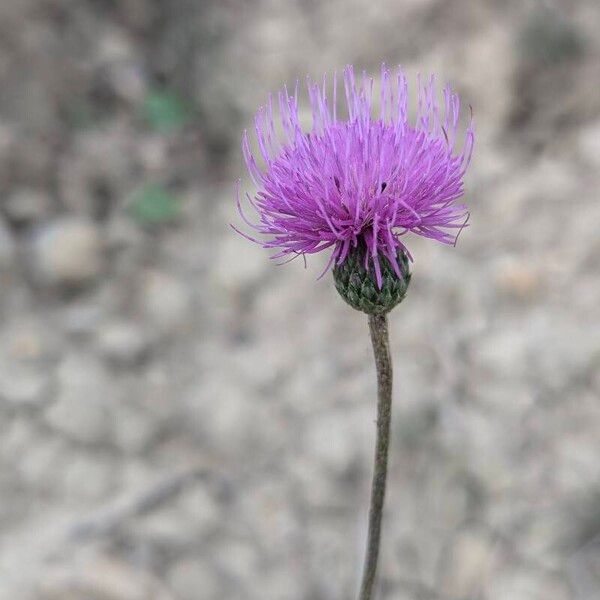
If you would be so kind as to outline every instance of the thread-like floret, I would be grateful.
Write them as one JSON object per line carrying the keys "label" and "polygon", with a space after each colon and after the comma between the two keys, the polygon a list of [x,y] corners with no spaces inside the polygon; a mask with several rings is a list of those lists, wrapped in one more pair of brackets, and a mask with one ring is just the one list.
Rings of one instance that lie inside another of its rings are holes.
{"label": "thread-like floret", "polygon": [[413,124],[408,119],[408,88],[406,76],[400,68],[393,72],[382,66],[378,95],[373,80],[365,75],[356,78],[352,66],[344,69],[343,82],[347,111],[342,119],[338,114],[338,84],[336,75],[329,86],[325,76],[321,85],[308,80],[307,85],[312,113],[312,128],[305,132],[301,127],[297,85],[293,95],[283,88],[277,95],[280,131],[276,131],[274,98],[270,97],[255,117],[257,152],[252,152],[247,132],[243,136],[242,147],[248,170],[257,188],[256,195],[245,194],[248,204],[257,212],[258,222],[251,222],[242,210],[238,185],[238,208],[245,223],[265,239],[239,233],[267,248],[278,249],[273,258],[311,254],[332,248],[327,269],[346,260],[351,249],[365,244],[365,265],[373,268],[377,284],[381,289],[382,279],[380,258],[385,257],[398,276],[403,277],[397,258],[399,249],[411,256],[400,238],[410,232],[452,245],[469,218],[466,206],[456,201],[464,194],[463,179],[471,157],[474,139],[472,115],[460,151],[456,149],[460,107],[459,97],[447,85],[443,90],[443,101],[438,100],[433,76],[424,84],[419,78],[417,114]]}

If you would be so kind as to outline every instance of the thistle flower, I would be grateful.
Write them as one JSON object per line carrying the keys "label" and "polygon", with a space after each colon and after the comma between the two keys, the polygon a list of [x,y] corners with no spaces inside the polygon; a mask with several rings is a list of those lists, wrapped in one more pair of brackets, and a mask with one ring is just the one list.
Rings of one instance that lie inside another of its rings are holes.
{"label": "thistle flower", "polygon": [[[247,132],[243,136],[242,146],[247,168],[258,190],[254,197],[246,195],[249,204],[257,213],[259,222],[253,223],[242,211],[238,189],[238,209],[245,223],[267,239],[261,240],[236,230],[265,248],[278,250],[271,258],[305,255],[331,249],[331,255],[324,273],[333,265],[341,266],[353,251],[360,250],[365,269],[373,274],[378,290],[383,284],[381,259],[385,260],[399,279],[404,276],[399,255],[410,254],[400,238],[410,232],[452,245],[469,218],[466,206],[456,201],[463,195],[463,178],[471,157],[474,135],[471,117],[460,152],[456,148],[460,100],[448,85],[443,89],[443,103],[438,102],[434,78],[418,83],[418,111],[413,125],[408,118],[408,81],[400,68],[394,73],[382,65],[378,111],[375,107],[374,80],[364,74],[358,79],[350,65],[342,73],[348,115],[341,119],[337,111],[338,80],[334,74],[330,97],[325,76],[321,85],[308,80],[307,85],[312,113],[312,128],[307,133],[301,128],[297,87],[292,95],[285,87],[277,96],[282,135],[276,133],[273,96],[254,118],[258,153],[252,153]],[[259,167],[259,156],[265,166]]]}
{"label": "thistle flower", "polygon": [[414,124],[408,118],[408,84],[401,68],[394,74],[382,65],[378,107],[375,111],[374,81],[363,74],[358,82],[351,67],[346,68],[343,75],[347,112],[346,118],[337,118],[337,80],[334,76],[329,99],[326,77],[320,85],[308,80],[307,86],[312,110],[312,129],[304,133],[300,123],[297,85],[293,96],[285,88],[277,94],[282,135],[277,136],[272,95],[256,116],[255,125],[258,153],[253,155],[247,133],[243,137],[242,147],[248,170],[258,190],[254,197],[245,194],[249,204],[257,212],[258,222],[254,224],[242,211],[238,183],[237,206],[244,223],[267,238],[263,241],[234,229],[252,241],[275,251],[274,258],[302,256],[332,249],[324,274],[332,265],[336,288],[348,304],[367,313],[377,372],[377,437],[366,552],[359,600],[372,600],[378,561],[389,452],[393,372],[389,344],[387,313],[404,298],[411,277],[407,267],[410,255],[401,238],[409,232],[453,245],[469,217],[466,205],[456,202],[463,196],[463,178],[470,161],[474,139],[472,116],[460,151],[456,149],[460,105],[458,96],[448,86],[443,89],[443,103],[438,102],[434,78],[418,85],[418,106]]}

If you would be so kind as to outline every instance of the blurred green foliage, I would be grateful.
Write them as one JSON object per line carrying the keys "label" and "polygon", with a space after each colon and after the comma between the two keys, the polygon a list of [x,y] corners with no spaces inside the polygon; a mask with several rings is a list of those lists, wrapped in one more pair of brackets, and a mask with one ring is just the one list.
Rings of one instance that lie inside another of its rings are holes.
{"label": "blurred green foliage", "polygon": [[165,188],[159,185],[152,184],[145,186],[135,194],[130,206],[130,211],[133,217],[141,224],[147,226],[154,226],[171,223],[179,217],[181,213],[181,203],[180,199]]}
{"label": "blurred green foliage", "polygon": [[181,128],[190,120],[191,114],[191,110],[181,98],[173,92],[166,90],[155,90],[149,92],[143,104],[142,111],[143,116],[149,127],[153,130],[162,133],[169,133]]}

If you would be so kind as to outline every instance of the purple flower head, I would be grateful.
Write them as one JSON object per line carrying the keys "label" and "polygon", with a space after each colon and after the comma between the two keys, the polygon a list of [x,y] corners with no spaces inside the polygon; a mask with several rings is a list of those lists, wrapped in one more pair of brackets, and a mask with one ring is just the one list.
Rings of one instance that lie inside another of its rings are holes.
{"label": "purple flower head", "polygon": [[[248,170],[258,190],[254,198],[246,193],[247,200],[258,216],[258,223],[252,223],[243,213],[238,192],[238,208],[244,223],[267,238],[261,241],[235,230],[263,247],[278,249],[272,258],[310,254],[331,248],[332,253],[325,272],[335,263],[342,264],[352,249],[361,246],[365,251],[365,269],[371,260],[379,288],[382,280],[380,258],[385,256],[399,277],[401,273],[397,258],[399,249],[409,254],[400,237],[411,232],[452,245],[469,218],[466,206],[456,202],[463,194],[463,178],[471,157],[474,139],[472,116],[460,152],[456,147],[460,100],[447,85],[443,91],[443,102],[438,102],[433,75],[424,85],[419,78],[417,115],[414,124],[409,122],[407,78],[400,68],[394,73],[382,66],[377,112],[373,79],[363,74],[357,81],[352,66],[347,66],[343,74],[347,116],[341,119],[337,112],[337,79],[334,74],[330,97],[325,76],[321,85],[308,80],[307,86],[312,112],[312,129],[304,133],[300,123],[297,85],[293,95],[284,88],[277,94],[281,134],[276,133],[273,96],[256,114],[255,125],[258,152],[252,153],[247,133],[243,135],[242,147]],[[258,155],[264,165],[259,168]]]}

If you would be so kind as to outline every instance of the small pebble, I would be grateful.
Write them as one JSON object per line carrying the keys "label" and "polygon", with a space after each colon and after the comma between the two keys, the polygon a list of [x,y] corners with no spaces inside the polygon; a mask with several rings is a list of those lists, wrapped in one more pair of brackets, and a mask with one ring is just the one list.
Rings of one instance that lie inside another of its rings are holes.
{"label": "small pebble", "polygon": [[101,328],[98,335],[98,345],[103,356],[110,362],[116,365],[125,366],[129,366],[137,364],[141,362],[148,350],[149,341],[142,328],[134,323],[123,321],[115,321]]}
{"label": "small pebble", "polygon": [[149,271],[144,274],[141,287],[140,302],[142,311],[152,328],[160,333],[171,333],[178,329],[184,324],[191,307],[191,300],[188,289],[183,282],[168,274],[158,271]]}
{"label": "small pebble", "polygon": [[33,267],[34,273],[40,283],[50,286],[78,286],[91,282],[101,274],[103,267],[103,246],[102,237],[97,227],[93,223],[77,218],[67,217],[58,219],[44,226],[36,232],[33,241]]}

